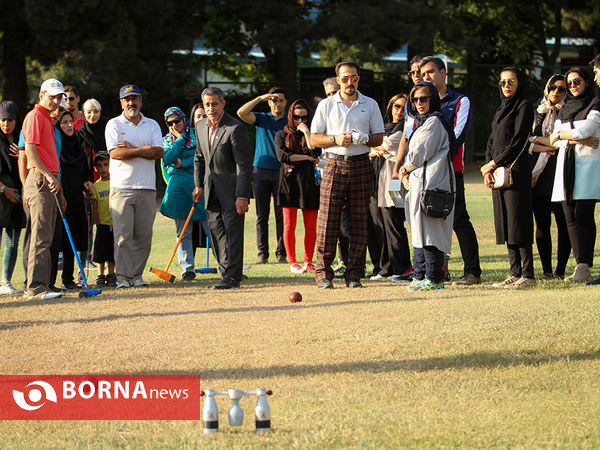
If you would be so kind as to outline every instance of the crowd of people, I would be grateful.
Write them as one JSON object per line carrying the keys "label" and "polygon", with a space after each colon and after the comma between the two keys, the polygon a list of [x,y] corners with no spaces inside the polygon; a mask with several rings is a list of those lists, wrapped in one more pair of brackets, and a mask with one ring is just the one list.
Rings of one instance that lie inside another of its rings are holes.
{"label": "crowd of people", "polygon": [[[373,268],[370,279],[406,283],[408,291],[439,290],[451,279],[448,264],[454,230],[464,263],[462,274],[453,285],[471,286],[482,283],[477,236],[467,210],[463,172],[466,136],[471,122],[470,99],[447,86],[447,68],[440,58],[418,54],[409,63],[413,89],[391,96],[383,115],[376,101],[359,92],[360,67],[350,60],[338,63],[335,76],[323,81],[325,96],[317,105],[313,116],[310,102],[300,98],[289,102],[285,90],[276,86],[237,109],[237,118],[227,112],[224,92],[208,86],[188,116],[176,105],[163,112],[167,134],[163,136],[158,123],[142,114],[142,91],[135,85],[124,85],[118,93],[123,114],[105,121],[99,101],[88,98],[80,112],[78,89],[50,78],[41,85],[38,102],[21,123],[16,103],[8,100],[0,103],[0,232],[4,232],[4,251],[0,295],[19,292],[11,283],[21,232],[24,228],[23,259],[25,271],[24,298],[52,299],[62,296],[66,290],[80,288],[74,265],[75,252],[84,265],[89,258],[98,268],[97,285],[123,288],[148,286],[142,275],[151,250],[156,197],[155,163],[159,160],[167,188],[158,211],[174,221],[182,281],[195,279],[195,249],[204,246],[213,250],[221,277],[211,288],[231,290],[243,282],[244,218],[253,197],[256,209],[257,265],[269,261],[269,217],[273,200],[276,225],[276,259],[294,274],[312,273],[319,288],[333,288],[334,277],[343,277],[347,288],[362,287],[368,249]],[[481,173],[486,186],[492,190],[496,243],[507,247],[510,269],[506,279],[491,286],[515,290],[536,285],[532,245],[534,234],[542,267],[541,281],[563,279],[567,282],[600,284],[600,277],[590,281],[596,233],[594,211],[600,192],[600,98],[593,96],[594,81],[600,86],[600,54],[591,61],[594,79],[586,67],[572,67],[566,74],[549,77],[536,110],[525,98],[525,75],[518,66],[505,67],[499,74],[500,105],[494,116]],[[298,209],[302,211],[304,226],[304,253],[301,262],[296,258],[296,229]],[[557,223],[556,269],[552,269],[551,215]],[[572,248],[577,265],[572,275],[564,277]],[[62,257],[62,287],[56,286],[60,253]],[[251,145],[247,125],[256,127],[255,146]],[[62,231],[62,215],[70,227],[71,237]],[[270,109],[267,113],[254,111],[265,101]],[[401,188],[390,189],[393,179],[399,179]],[[410,245],[404,221],[412,232]]]}

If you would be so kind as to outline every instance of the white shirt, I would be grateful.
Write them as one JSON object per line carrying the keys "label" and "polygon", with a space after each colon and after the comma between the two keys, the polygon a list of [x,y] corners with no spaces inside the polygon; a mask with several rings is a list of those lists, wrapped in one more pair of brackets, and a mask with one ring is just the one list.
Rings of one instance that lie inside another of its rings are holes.
{"label": "white shirt", "polygon": [[[157,122],[140,114],[141,118],[140,122],[136,125],[129,121],[123,114],[108,121],[105,130],[106,145],[109,152],[116,148],[119,141],[128,141],[133,147],[152,146],[163,147],[163,143],[161,131]],[[126,189],[156,189],[155,161],[139,157],[125,160],[110,159],[110,181],[111,187]]]}
{"label": "white shirt", "polygon": [[[375,134],[384,133],[384,122],[377,102],[357,91],[357,98],[349,108],[344,104],[339,92],[334,95],[323,100],[318,105],[311,126],[311,133],[315,133],[327,135],[336,135],[345,132],[356,131],[366,134]],[[370,149],[366,144],[352,144],[347,147],[334,145],[324,149],[330,153],[351,156],[369,153]]]}

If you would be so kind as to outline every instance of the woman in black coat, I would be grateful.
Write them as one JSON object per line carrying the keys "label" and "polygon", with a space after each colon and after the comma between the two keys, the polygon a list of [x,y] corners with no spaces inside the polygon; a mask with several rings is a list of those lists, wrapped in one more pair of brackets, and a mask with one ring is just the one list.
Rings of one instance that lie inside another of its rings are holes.
{"label": "woman in black coat", "polygon": [[19,238],[25,223],[25,217],[21,202],[22,185],[18,173],[18,143],[21,126],[18,116],[16,103],[9,101],[3,101],[0,105],[0,236],[4,230],[4,250],[2,276],[0,287],[0,294],[14,294],[18,292],[11,283],[12,276],[17,258]]}
{"label": "woman in black coat", "polygon": [[[321,153],[321,149],[309,147],[310,143],[310,133],[308,126],[310,108],[305,100],[297,99],[289,108],[287,125],[275,135],[275,147],[278,158],[282,163],[280,172],[279,189],[276,203],[282,207],[283,219],[283,239],[291,273],[302,273],[307,272],[314,273],[315,269],[312,263],[316,239],[316,224],[319,206],[320,189],[318,181],[315,177],[315,166]],[[302,210],[305,230],[304,249],[304,265],[297,264],[295,248],[296,244],[295,233],[298,207]]]}
{"label": "woman in black coat", "polygon": [[[82,264],[84,265],[88,247],[88,221],[85,203],[84,191],[91,192],[92,185],[86,154],[79,138],[74,131],[73,116],[67,111],[60,117],[59,126],[61,137],[60,165],[61,171],[61,181],[63,192],[67,205],[65,212],[66,219]],[[63,263],[62,280],[65,289],[76,289],[80,288],[74,282],[73,274],[74,268],[74,256],[66,231],[62,240]]]}
{"label": "woman in black coat", "polygon": [[535,286],[532,249],[533,233],[531,170],[528,154],[524,149],[528,144],[528,138],[534,116],[531,104],[526,101],[524,93],[524,77],[520,68],[512,66],[504,68],[501,72],[499,83],[502,102],[496,111],[492,124],[492,129],[487,145],[486,158],[489,162],[481,168],[485,184],[492,189],[495,182],[493,172],[498,166],[508,167],[512,165],[513,184],[509,188],[492,190],[496,239],[497,245],[506,243],[510,261],[510,275],[503,281],[492,286],[510,289],[517,289]]}

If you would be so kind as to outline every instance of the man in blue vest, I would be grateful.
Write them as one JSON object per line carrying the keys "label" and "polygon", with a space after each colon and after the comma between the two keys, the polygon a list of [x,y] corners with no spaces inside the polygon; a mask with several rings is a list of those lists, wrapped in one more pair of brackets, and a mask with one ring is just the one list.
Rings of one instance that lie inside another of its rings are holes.
{"label": "man in blue vest", "polygon": [[440,58],[429,56],[422,59],[419,64],[420,73],[424,81],[433,83],[439,92],[441,107],[441,111],[448,119],[453,126],[457,142],[459,146],[458,152],[453,160],[456,183],[456,196],[453,228],[458,240],[464,264],[463,276],[452,284],[457,285],[475,285],[481,283],[481,273],[477,237],[466,208],[464,189],[464,144],[470,125],[471,119],[470,102],[468,97],[448,89],[446,82],[446,66]]}

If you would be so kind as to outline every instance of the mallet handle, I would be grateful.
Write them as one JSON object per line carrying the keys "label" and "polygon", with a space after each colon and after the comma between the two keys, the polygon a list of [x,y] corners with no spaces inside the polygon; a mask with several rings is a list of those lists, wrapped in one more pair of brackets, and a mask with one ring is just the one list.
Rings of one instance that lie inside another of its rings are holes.
{"label": "mallet handle", "polygon": [[167,265],[164,272],[168,272],[171,264],[174,258],[179,245],[183,237],[185,231],[191,219],[196,207],[197,203],[195,201],[188,215],[185,223],[181,231],[175,247],[171,255]]}

